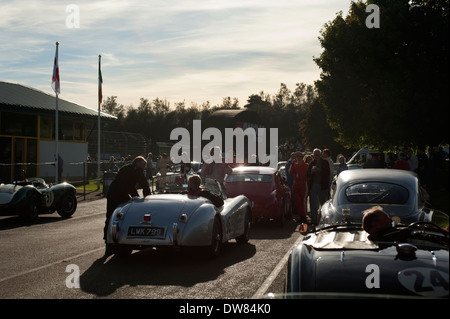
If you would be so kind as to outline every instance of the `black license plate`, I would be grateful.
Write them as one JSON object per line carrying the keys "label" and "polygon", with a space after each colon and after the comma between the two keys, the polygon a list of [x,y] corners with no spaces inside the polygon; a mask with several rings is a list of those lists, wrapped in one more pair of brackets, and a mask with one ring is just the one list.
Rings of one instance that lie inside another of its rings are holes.
{"label": "black license plate", "polygon": [[128,229],[128,236],[131,237],[140,237],[149,238],[164,239],[165,237],[165,230],[167,230],[163,227],[158,227],[138,226],[130,226]]}

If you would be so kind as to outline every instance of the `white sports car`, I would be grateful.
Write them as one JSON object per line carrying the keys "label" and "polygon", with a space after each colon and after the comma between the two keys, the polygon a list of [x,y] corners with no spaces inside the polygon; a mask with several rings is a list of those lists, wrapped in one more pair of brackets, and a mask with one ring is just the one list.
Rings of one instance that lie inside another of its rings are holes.
{"label": "white sports car", "polygon": [[220,254],[222,244],[234,238],[239,243],[247,243],[252,222],[252,214],[250,201],[243,195],[228,199],[220,184],[214,181],[209,181],[201,186],[219,195],[224,199],[224,205],[218,208],[209,200],[200,196],[191,196],[180,193],[187,188],[186,175],[175,175],[165,176],[163,181],[159,181],[160,193],[148,196],[144,198],[135,197],[128,202],[119,206],[114,212],[111,218],[107,233],[106,248],[110,253],[121,255],[128,255],[134,250],[140,250],[153,247],[193,247],[204,248],[208,256],[215,257]]}

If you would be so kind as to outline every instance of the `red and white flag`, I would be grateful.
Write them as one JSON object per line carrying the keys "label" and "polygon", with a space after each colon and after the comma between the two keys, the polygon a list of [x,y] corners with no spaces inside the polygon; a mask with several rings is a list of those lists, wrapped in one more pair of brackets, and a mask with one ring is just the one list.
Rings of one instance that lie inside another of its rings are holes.
{"label": "red and white flag", "polygon": [[57,41],[56,46],[56,51],[55,55],[54,62],[53,72],[51,85],[55,93],[60,93],[60,79],[59,75],[58,56],[58,47],[59,43]]}

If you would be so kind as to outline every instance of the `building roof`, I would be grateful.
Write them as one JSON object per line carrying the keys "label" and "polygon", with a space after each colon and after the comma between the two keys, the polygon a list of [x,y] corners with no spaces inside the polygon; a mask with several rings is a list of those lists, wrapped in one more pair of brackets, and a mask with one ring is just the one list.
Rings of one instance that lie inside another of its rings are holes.
{"label": "building roof", "polygon": [[240,109],[225,109],[223,110],[218,110],[214,112],[207,117],[202,126],[207,127],[215,127],[220,129],[227,128],[233,128],[237,125],[238,126],[242,126],[238,123],[246,123],[255,124],[259,126],[263,125],[263,122],[259,115],[255,112],[250,110]]}
{"label": "building roof", "polygon": [[[41,114],[46,114],[51,115],[55,113],[56,97],[39,90],[18,84],[0,81],[0,109],[5,110],[19,112],[35,112]],[[98,118],[98,111],[91,108],[58,98],[58,114],[65,116],[73,116],[85,118]],[[116,117],[100,111],[101,118],[114,120]]]}

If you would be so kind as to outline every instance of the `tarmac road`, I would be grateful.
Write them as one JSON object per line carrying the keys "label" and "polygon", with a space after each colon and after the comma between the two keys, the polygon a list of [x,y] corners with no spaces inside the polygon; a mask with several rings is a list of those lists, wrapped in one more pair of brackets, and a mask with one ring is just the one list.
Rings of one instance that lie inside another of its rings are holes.
{"label": "tarmac road", "polygon": [[0,299],[91,299],[95,298],[116,299],[239,299],[260,298],[270,293],[280,293],[283,289],[286,259],[290,250],[300,237],[297,224],[291,220],[282,228],[271,222],[262,222],[254,225],[249,243],[244,245],[239,245],[233,240],[226,244],[220,256],[213,260],[206,260],[197,252],[179,252],[171,250],[154,250],[136,251],[129,257],[122,260],[112,256],[105,258],[102,236],[105,214],[106,200],[102,198],[94,201],[79,201],[77,210],[71,219],[62,219],[56,214],[40,216],[37,222],[25,224],[17,217],[0,217]]}

